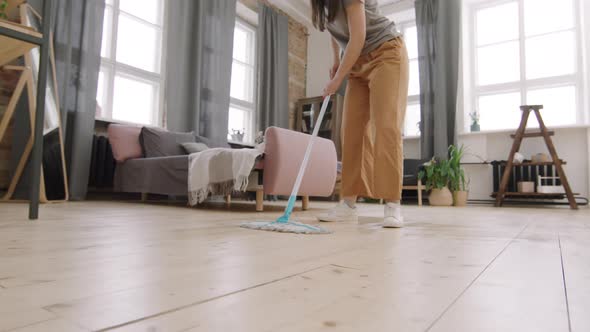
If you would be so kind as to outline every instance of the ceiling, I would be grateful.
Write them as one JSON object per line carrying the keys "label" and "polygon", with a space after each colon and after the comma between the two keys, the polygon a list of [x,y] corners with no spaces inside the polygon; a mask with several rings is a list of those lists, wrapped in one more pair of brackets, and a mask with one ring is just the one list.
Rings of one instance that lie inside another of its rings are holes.
{"label": "ceiling", "polygon": [[[403,0],[378,0],[379,4],[382,6],[384,6],[401,2],[405,1]],[[293,0],[291,1],[298,2],[299,2],[306,6],[309,6],[309,0]]]}
{"label": "ceiling", "polygon": [[[299,21],[311,27],[309,0],[269,0],[274,4]],[[414,0],[378,0],[383,12],[388,15],[396,11],[399,11],[411,8],[413,4]]]}
{"label": "ceiling", "polygon": [[[404,1],[402,0],[378,0],[378,1],[381,5],[385,5],[394,3]],[[307,5],[308,3],[309,5],[309,0],[293,0],[296,2],[301,2]]]}
{"label": "ceiling", "polygon": [[380,5],[382,5],[382,6],[401,2],[404,0],[379,0]]}

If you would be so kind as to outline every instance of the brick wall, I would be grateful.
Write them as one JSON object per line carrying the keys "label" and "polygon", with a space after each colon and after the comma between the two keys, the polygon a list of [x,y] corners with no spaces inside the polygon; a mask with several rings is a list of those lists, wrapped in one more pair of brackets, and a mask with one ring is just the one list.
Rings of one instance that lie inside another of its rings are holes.
{"label": "brick wall", "polygon": [[289,97],[290,121],[291,129],[293,126],[295,101],[306,96],[306,87],[307,79],[306,75],[307,59],[308,30],[306,26],[300,23],[278,8],[271,4],[266,0],[238,0],[253,10],[257,10],[258,4],[263,3],[273,8],[289,18]]}

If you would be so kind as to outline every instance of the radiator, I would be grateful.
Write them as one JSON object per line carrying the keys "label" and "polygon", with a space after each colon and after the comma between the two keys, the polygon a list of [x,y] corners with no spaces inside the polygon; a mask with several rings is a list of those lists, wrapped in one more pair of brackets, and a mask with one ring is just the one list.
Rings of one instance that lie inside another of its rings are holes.
{"label": "radiator", "polygon": [[[554,165],[533,166],[529,165],[525,166],[521,165],[514,165],[513,168],[506,191],[509,192],[517,192],[517,183],[523,181],[535,182],[535,192],[537,189],[537,180],[538,176],[542,176],[557,177],[558,175],[557,171]],[[506,168],[506,161],[492,161],[493,183],[494,192],[498,192],[500,187],[500,183],[504,172]],[[554,179],[550,185],[561,185],[561,181],[558,179]]]}
{"label": "radiator", "polygon": [[91,164],[89,178],[89,187],[101,189],[113,187],[115,169],[116,167],[116,162],[113,156],[112,149],[107,137],[96,135],[94,135],[93,139]]}

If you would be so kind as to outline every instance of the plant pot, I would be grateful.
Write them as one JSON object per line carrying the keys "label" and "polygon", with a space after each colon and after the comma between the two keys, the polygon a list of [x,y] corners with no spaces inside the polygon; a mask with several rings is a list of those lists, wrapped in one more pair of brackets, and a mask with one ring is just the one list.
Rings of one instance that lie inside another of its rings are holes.
{"label": "plant pot", "polygon": [[8,20],[12,21],[16,21],[18,19],[19,15],[19,10],[18,6],[26,1],[24,0],[8,0],[7,4],[6,13],[8,17]]}
{"label": "plant pot", "polygon": [[480,131],[480,127],[479,123],[473,123],[471,126],[471,132],[478,132]]}
{"label": "plant pot", "polygon": [[431,193],[429,195],[429,202],[431,206],[452,206],[453,204],[453,196],[451,192],[448,188],[444,187],[446,188],[440,189],[432,189]]}
{"label": "plant pot", "polygon": [[466,191],[456,191],[454,192],[453,193],[453,205],[457,207],[462,207],[467,205],[468,196],[468,192]]}

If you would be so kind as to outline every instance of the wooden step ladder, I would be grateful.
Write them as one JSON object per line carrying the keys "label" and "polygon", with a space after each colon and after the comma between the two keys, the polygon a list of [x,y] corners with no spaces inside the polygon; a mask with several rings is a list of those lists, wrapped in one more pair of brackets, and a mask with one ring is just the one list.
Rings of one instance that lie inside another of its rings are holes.
{"label": "wooden step ladder", "polygon": [[[565,195],[569,202],[571,209],[578,209],[576,201],[562,166],[565,162],[558,158],[557,152],[551,138],[555,133],[547,129],[541,116],[540,111],[544,107],[541,105],[528,105],[520,107],[522,113],[522,117],[520,125],[515,134],[511,136],[514,140],[500,184],[499,191],[495,194],[496,198],[496,207],[502,207],[504,200],[507,196],[522,196],[525,194],[519,193],[507,193],[506,190],[509,182],[513,167],[515,154],[520,150],[521,144],[524,138],[539,137],[543,137],[550,154],[552,158],[552,162],[546,163],[542,163],[548,165],[554,165],[556,169],[562,185],[565,190]],[[531,112],[534,112],[539,124],[540,131],[530,132],[526,132],[527,123]],[[532,193],[528,195],[538,198],[555,198],[556,194]]]}

